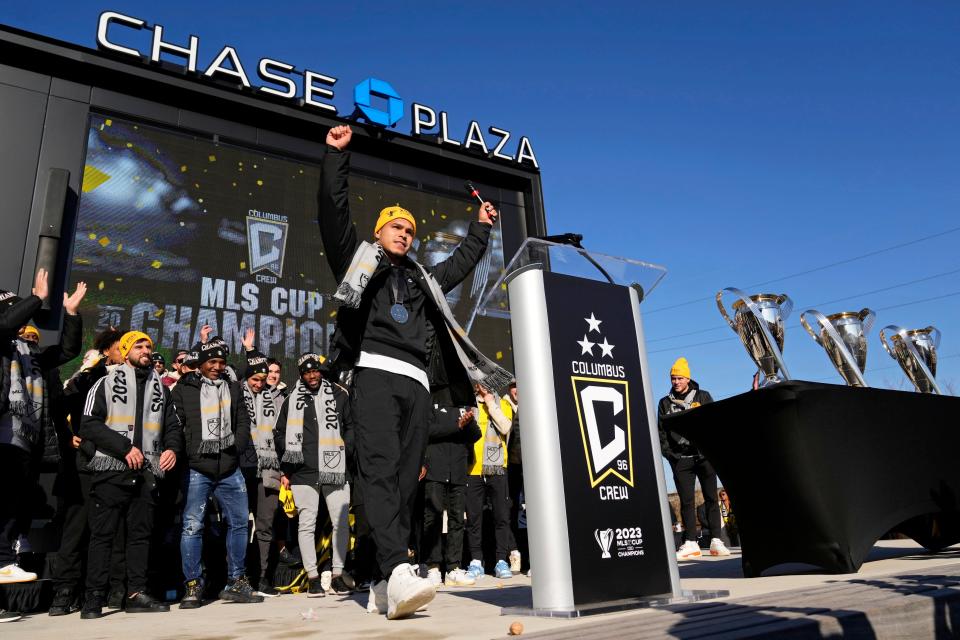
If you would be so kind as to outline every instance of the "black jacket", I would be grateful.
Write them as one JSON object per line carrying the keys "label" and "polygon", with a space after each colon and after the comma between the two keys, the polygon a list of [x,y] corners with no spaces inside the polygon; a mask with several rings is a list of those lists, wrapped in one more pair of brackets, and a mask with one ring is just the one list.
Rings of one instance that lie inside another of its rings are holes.
{"label": "black jacket", "polygon": [[[85,406],[80,431],[80,436],[91,443],[95,449],[122,461],[134,446],[143,451],[143,410],[138,410],[135,415],[134,435],[132,440],[112,430],[105,422],[108,413],[107,394],[110,391],[105,383],[106,377],[101,377],[89,392]],[[163,440],[161,451],[172,450],[179,455],[183,450],[183,430],[171,397],[170,391],[161,385],[163,394],[164,412]],[[102,471],[93,473],[94,481],[133,482],[143,475],[143,471],[129,469],[125,471]],[[142,408],[146,380],[151,369],[137,370],[134,406]]]}
{"label": "black jacket", "polygon": [[[313,402],[308,402],[304,408],[304,421],[302,450],[304,461],[300,463],[281,462],[285,453],[287,418],[289,406],[297,401],[297,396],[291,388],[291,394],[284,403],[277,421],[275,442],[282,473],[294,484],[317,486],[319,482],[318,434],[320,428]],[[333,384],[333,394],[340,423],[340,431],[345,443],[344,455],[346,460],[348,480],[351,473],[351,457],[353,450],[352,414],[348,395],[340,385]]]}
{"label": "black jacket", "polygon": [[[79,435],[82,422],[84,407],[88,394],[98,380],[107,374],[106,358],[102,358],[89,368],[79,372],[68,381],[64,389],[63,398],[64,408],[70,419],[70,428],[72,433],[64,435]],[[76,451],[76,469],[81,472],[89,472],[87,465],[96,452],[96,448],[92,441],[82,439],[79,447]],[[72,445],[68,440],[60,450],[72,449]]]}
{"label": "black jacket", "polygon": [[[389,317],[389,310],[394,301],[391,280],[394,269],[385,259],[378,266],[367,284],[359,309],[341,307],[337,317],[337,327],[331,343],[331,370],[335,373],[352,368],[361,350],[396,358],[426,369],[432,387],[449,387],[455,405],[470,406],[473,402],[473,389],[465,370],[457,357],[440,312],[430,295],[422,273],[411,262],[403,266],[402,272],[409,294],[404,301],[411,320],[400,326]],[[350,214],[348,179],[350,154],[328,147],[323,163],[318,199],[320,228],[326,257],[338,283],[342,281],[360,242]],[[472,221],[467,235],[455,251],[443,262],[427,268],[445,293],[451,291],[466,278],[485,252],[491,229],[490,225]]]}
{"label": "black jacket", "polygon": [[[672,391],[661,399],[658,406],[658,428],[662,453],[670,462],[676,462],[682,456],[697,456],[701,454],[694,443],[669,428],[669,420],[664,421],[665,417],[684,411],[672,402],[671,398],[681,399]],[[690,379],[688,391],[695,390],[692,406],[703,405],[714,401],[709,393],[700,389],[696,381]]]}
{"label": "black jacket", "polygon": [[216,453],[198,453],[202,440],[202,425],[200,407],[200,389],[201,381],[198,373],[191,372],[181,377],[172,392],[172,398],[179,418],[183,426],[184,448],[190,469],[198,471],[216,480],[229,476],[239,467],[238,451],[242,451],[248,446],[250,439],[250,425],[249,418],[239,382],[225,382],[230,386],[231,400],[231,425],[234,435],[234,444]]}
{"label": "black jacket", "polygon": [[482,435],[475,419],[471,420],[461,430],[458,425],[461,413],[458,407],[439,407],[434,410],[430,427],[429,442],[426,451],[424,464],[427,470],[425,480],[448,483],[454,485],[466,485],[467,481],[469,460],[474,444]]}

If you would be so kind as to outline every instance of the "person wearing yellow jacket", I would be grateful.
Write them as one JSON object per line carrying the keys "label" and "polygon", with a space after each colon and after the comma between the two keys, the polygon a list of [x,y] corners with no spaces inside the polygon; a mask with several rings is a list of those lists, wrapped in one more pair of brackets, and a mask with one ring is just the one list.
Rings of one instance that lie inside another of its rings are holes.
{"label": "person wearing yellow jacket", "polygon": [[496,553],[495,576],[500,579],[512,578],[512,573],[508,564],[509,552],[516,547],[510,527],[510,502],[507,478],[507,441],[511,429],[513,413],[510,403],[500,398],[481,385],[475,385],[477,405],[477,420],[482,436],[475,444],[467,481],[466,504],[467,517],[466,530],[472,560],[466,572],[477,580],[484,575],[482,544],[482,524],[484,501],[489,496],[495,525]]}

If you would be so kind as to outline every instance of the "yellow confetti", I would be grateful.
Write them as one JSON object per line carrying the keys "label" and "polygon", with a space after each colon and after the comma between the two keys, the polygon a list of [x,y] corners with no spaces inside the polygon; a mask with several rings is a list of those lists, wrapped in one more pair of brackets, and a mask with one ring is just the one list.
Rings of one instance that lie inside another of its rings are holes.
{"label": "yellow confetti", "polygon": [[204,199],[202,198],[198,198],[198,203],[203,203],[204,201]]}
{"label": "yellow confetti", "polygon": [[502,351],[498,351],[496,354],[496,359],[498,360],[502,360],[503,358],[503,353]]}
{"label": "yellow confetti", "polygon": [[110,126],[112,126],[112,120],[110,119],[106,119],[104,124],[109,127]]}
{"label": "yellow confetti", "polygon": [[473,208],[472,206],[467,206],[466,209],[467,212],[472,212]]}
{"label": "yellow confetti", "polygon": [[123,282],[123,278],[121,277],[116,277],[115,280],[117,282]]}
{"label": "yellow confetti", "polygon": [[447,215],[445,214],[441,214],[441,217],[443,220],[447,219]]}
{"label": "yellow confetti", "polygon": [[217,160],[215,155],[212,154],[208,156],[209,163],[210,162],[216,162],[216,160]]}
{"label": "yellow confetti", "polygon": [[133,146],[133,144],[129,142],[127,142],[126,145],[127,148],[132,148]]}
{"label": "yellow confetti", "polygon": [[153,314],[155,317],[159,317],[163,315],[164,314],[164,310],[163,309],[159,309]]}
{"label": "yellow confetti", "polygon": [[246,263],[245,261],[241,261],[240,264],[240,269],[246,269]]}
{"label": "yellow confetti", "polygon": [[117,252],[121,252],[123,247],[122,243],[118,243],[116,250]]}
{"label": "yellow confetti", "polygon": [[105,248],[106,247],[110,244],[110,241],[108,237],[105,236],[100,238],[98,242],[101,246]]}
{"label": "yellow confetti", "polygon": [[362,202],[363,200],[363,196],[358,196],[358,200]]}
{"label": "yellow confetti", "polygon": [[91,264],[89,260],[84,258],[77,258],[74,260],[74,264],[87,265]]}
{"label": "yellow confetti", "polygon": [[200,187],[201,186],[197,183],[194,183],[195,188],[199,189]]}
{"label": "yellow confetti", "polygon": [[243,166],[243,162],[242,161],[238,161],[238,166],[242,167]]}
{"label": "yellow confetti", "polygon": [[331,312],[329,316],[331,318],[335,318],[337,315],[337,311],[335,310]]}
{"label": "yellow confetti", "polygon": [[303,174],[304,172],[303,168],[302,170],[301,168],[299,171],[300,174]]}
{"label": "yellow confetti", "polygon": [[98,284],[98,290],[102,290],[101,291],[104,289],[105,285],[104,281],[101,280]]}
{"label": "yellow confetti", "polygon": [[187,165],[183,165],[180,167],[180,171],[183,173],[187,172],[188,169]]}
{"label": "yellow confetti", "polygon": [[92,232],[88,234],[88,239],[92,240],[96,240],[97,238],[97,234]]}
{"label": "yellow confetti", "polygon": [[435,217],[436,215],[436,214],[435,210],[431,209],[431,216]]}
{"label": "yellow confetti", "polygon": [[236,182],[232,182],[232,186],[235,187],[237,187],[237,183]]}
{"label": "yellow confetti", "polygon": [[162,265],[161,261],[157,260],[154,260],[151,264],[152,268],[159,269]]}
{"label": "yellow confetti", "polygon": [[422,219],[421,222],[422,224],[426,224],[426,220],[424,219]]}
{"label": "yellow confetti", "polygon": [[259,179],[256,182],[257,185],[259,186],[263,186],[263,180]]}
{"label": "yellow confetti", "polygon": [[81,188],[83,193],[87,193],[93,191],[111,178],[111,176],[90,165],[85,165]]}

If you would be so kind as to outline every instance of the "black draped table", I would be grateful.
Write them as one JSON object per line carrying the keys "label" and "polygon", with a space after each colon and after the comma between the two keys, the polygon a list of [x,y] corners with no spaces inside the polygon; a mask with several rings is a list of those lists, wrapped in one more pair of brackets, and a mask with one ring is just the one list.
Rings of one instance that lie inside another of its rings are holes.
{"label": "black draped table", "polygon": [[666,418],[669,427],[691,439],[712,463],[729,495],[741,536],[743,574],[750,578],[777,564],[797,562],[815,565],[834,573],[856,573],[875,542],[890,530],[900,531],[934,552],[960,541],[960,398],[907,392],[792,381],[743,394]]}

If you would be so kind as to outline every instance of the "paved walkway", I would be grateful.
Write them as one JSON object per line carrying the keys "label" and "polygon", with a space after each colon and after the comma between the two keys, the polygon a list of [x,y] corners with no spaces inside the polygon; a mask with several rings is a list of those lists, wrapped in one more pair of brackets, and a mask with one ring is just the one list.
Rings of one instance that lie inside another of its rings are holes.
{"label": "paved walkway", "polygon": [[[842,611],[856,612],[879,597],[909,597],[924,585],[952,590],[960,583],[960,548],[955,547],[939,554],[929,554],[910,541],[886,541],[879,543],[859,573],[842,576],[806,572],[795,575],[775,575],[752,579],[742,579],[737,554],[729,558],[705,558],[681,563],[682,586],[687,589],[728,589],[731,595],[721,601],[674,607],[669,611],[644,610],[603,615],[578,620],[502,617],[500,607],[530,604],[530,579],[521,576],[502,581],[488,576],[475,588],[442,589],[427,611],[404,621],[387,621],[385,617],[365,613],[366,596],[310,598],[303,594],[275,597],[262,604],[243,605],[214,602],[198,610],[182,611],[175,608],[168,614],[136,614],[112,613],[99,620],[81,621],[78,614],[54,618],[40,613],[0,627],[0,636],[5,640],[81,640],[85,639],[232,640],[242,638],[277,640],[323,634],[335,638],[439,640],[445,638],[505,638],[511,622],[522,621],[525,636],[577,638],[633,638],[650,633],[652,637],[703,637],[702,628],[717,629],[721,611],[728,621],[739,621],[739,628],[770,623],[770,615],[827,620],[819,628],[843,631],[839,615],[829,615],[832,601],[842,605]],[[887,636],[881,628],[864,637],[898,637],[895,625]],[[912,579],[891,578],[894,574],[910,574]],[[304,619],[304,614],[312,609],[316,619]],[[922,576],[942,576],[925,582]],[[940,610],[950,623],[949,610]],[[737,632],[723,637],[744,637]],[[819,598],[813,606],[804,601]],[[890,605],[882,606],[885,612],[893,611]],[[847,590],[841,599],[840,588]]]}

